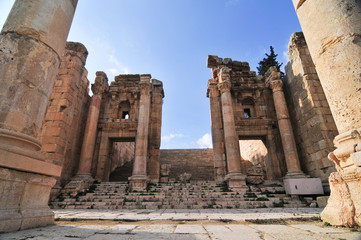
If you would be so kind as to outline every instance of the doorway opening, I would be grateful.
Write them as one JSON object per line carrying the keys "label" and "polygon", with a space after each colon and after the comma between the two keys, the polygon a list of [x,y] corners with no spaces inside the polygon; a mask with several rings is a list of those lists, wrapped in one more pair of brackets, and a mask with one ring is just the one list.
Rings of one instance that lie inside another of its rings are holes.
{"label": "doorway opening", "polygon": [[111,167],[110,172],[109,181],[128,181],[128,178],[132,175],[135,153],[135,142],[128,139],[117,139],[112,141],[111,148],[109,156],[110,157]]}
{"label": "doorway opening", "polygon": [[262,139],[241,139],[243,140],[239,140],[239,146],[242,162],[241,161],[242,167],[242,169],[245,169],[245,171],[253,166],[257,166],[262,168],[265,173],[266,169],[266,161],[268,161],[268,150]]}

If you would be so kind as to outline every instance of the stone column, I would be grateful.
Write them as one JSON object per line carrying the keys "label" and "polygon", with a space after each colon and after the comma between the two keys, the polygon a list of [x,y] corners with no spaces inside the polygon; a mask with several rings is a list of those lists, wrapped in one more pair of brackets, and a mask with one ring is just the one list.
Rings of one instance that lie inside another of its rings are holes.
{"label": "stone column", "polygon": [[235,125],[231,92],[230,93],[231,87],[230,68],[224,67],[220,69],[218,78],[220,82],[219,82],[218,86],[221,93],[222,113],[223,118],[224,134],[227,161],[228,173],[226,177],[229,187],[234,190],[241,190],[246,188],[246,184],[245,180],[246,176],[242,174],[241,169],[241,158],[239,148],[239,140],[236,132]]}
{"label": "stone column", "polygon": [[72,180],[64,187],[64,191],[73,194],[77,193],[79,191],[89,187],[94,181],[94,180],[91,174],[92,161],[94,152],[95,144],[97,133],[97,129],[102,96],[105,91],[108,91],[108,80],[105,72],[97,71],[95,81],[91,88],[93,93],[88,113],[86,125],[83,139],[77,175],[72,178]]}
{"label": "stone column", "polygon": [[1,49],[0,54],[0,143],[0,188],[7,189],[7,193],[0,196],[0,232],[11,231],[53,223],[53,213],[49,210],[47,203],[51,187],[56,183],[54,178],[61,175],[61,167],[45,161],[44,156],[38,152],[42,146],[37,139],[39,135],[39,130],[45,111],[48,98],[60,64],[60,57],[64,50],[66,40],[77,4],[76,0],[51,1],[43,0],[17,0],[14,5],[5,23],[0,36]]}
{"label": "stone column", "polygon": [[298,157],[296,145],[290,120],[285,98],[282,88],[283,84],[280,73],[273,67],[271,67],[266,74],[266,86],[272,88],[274,102],[279,128],[284,153],[287,167],[287,171],[286,178],[303,178],[307,176],[302,172],[299,159]]}
{"label": "stone column", "polygon": [[149,144],[150,156],[148,167],[149,171],[149,177],[151,182],[155,183],[159,182],[160,174],[160,153],[161,135],[162,113],[162,107],[164,95],[163,85],[161,81],[152,78],[152,97],[150,126],[151,126],[150,133],[150,140]]}
{"label": "stone column", "polygon": [[86,180],[93,180],[91,173],[91,168],[96,138],[97,132],[97,128],[101,103],[103,93],[107,90],[108,86],[108,80],[106,75],[104,72],[98,71],[96,73],[96,77],[95,82],[92,86],[92,90],[93,94],[90,105],[85,130],[83,142],[81,152],[78,170],[77,177]]}
{"label": "stone column", "polygon": [[150,81],[151,75],[148,74],[140,76],[140,90],[141,92],[140,97],[140,101],[139,112],[137,133],[136,138],[136,142],[135,157],[132,176],[129,179],[133,190],[141,191],[145,190],[149,179],[147,175],[148,146],[149,130],[150,108],[150,99],[151,85]]}
{"label": "stone column", "polygon": [[329,222],[333,225],[361,225],[361,202],[359,194],[361,190],[361,139],[360,135],[361,129],[361,113],[360,109],[361,97],[361,83],[360,79],[361,73],[360,63],[361,59],[361,3],[356,0],[293,0],[298,17],[322,86],[340,135],[335,138],[334,142],[337,149],[329,155],[329,159],[335,163],[338,171],[331,174],[330,179],[331,195],[327,205],[321,216],[323,220]]}
{"label": "stone column", "polygon": [[208,87],[207,96],[210,100],[210,109],[211,117],[212,133],[213,153],[214,159],[215,175],[215,179],[218,183],[224,181],[226,174],[226,167],[224,147],[223,137],[221,108],[220,103],[220,95],[216,81],[211,78],[208,82]]}

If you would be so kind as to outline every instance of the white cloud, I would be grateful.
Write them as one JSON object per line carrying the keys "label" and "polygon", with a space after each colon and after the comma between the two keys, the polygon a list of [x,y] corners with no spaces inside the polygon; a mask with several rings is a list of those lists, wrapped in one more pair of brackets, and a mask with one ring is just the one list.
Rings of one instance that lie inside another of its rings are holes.
{"label": "white cloud", "polygon": [[114,75],[114,76],[118,74],[120,72],[116,69],[112,68],[108,70]]}
{"label": "white cloud", "polygon": [[165,142],[168,142],[175,138],[185,137],[184,136],[183,134],[173,134],[171,133],[170,135],[164,136],[161,137],[161,140]]}
{"label": "white cloud", "polygon": [[197,140],[197,143],[200,148],[212,148],[212,138],[210,134],[208,133],[207,133],[201,137],[201,138]]}
{"label": "white cloud", "polygon": [[[114,76],[118,74],[128,74],[130,73],[129,68],[123,65],[113,54],[109,54],[108,57],[108,61],[116,67],[114,68],[109,69],[109,70]],[[118,70],[119,69],[121,70]]]}

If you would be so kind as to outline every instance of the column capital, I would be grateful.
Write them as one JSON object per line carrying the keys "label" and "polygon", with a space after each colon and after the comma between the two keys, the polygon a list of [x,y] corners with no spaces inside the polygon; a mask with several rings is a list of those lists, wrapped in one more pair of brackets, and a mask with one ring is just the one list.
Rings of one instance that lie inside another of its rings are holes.
{"label": "column capital", "polygon": [[227,67],[221,67],[218,74],[219,75],[218,77],[220,82],[223,81],[221,82],[226,81],[230,81],[231,77],[230,75],[231,69]]}
{"label": "column capital", "polygon": [[152,88],[152,86],[150,82],[140,82],[139,86],[140,88],[141,95],[149,95]]}
{"label": "column capital", "polygon": [[211,79],[208,81],[207,96],[208,97],[214,97],[219,96],[219,93],[218,84],[215,79]]}
{"label": "column capital", "polygon": [[274,92],[278,91],[282,91],[283,81],[281,80],[273,80],[269,82],[269,86],[272,90]]}
{"label": "column capital", "polygon": [[230,92],[231,87],[231,83],[228,79],[227,81],[223,81],[219,83],[218,84],[218,88],[219,90],[222,94],[226,92]]}
{"label": "column capital", "polygon": [[92,84],[91,88],[94,95],[100,95],[104,93],[104,91],[107,91],[108,89],[108,80],[107,76],[104,72],[100,71],[98,71],[97,73],[96,71],[96,76],[94,84]]}

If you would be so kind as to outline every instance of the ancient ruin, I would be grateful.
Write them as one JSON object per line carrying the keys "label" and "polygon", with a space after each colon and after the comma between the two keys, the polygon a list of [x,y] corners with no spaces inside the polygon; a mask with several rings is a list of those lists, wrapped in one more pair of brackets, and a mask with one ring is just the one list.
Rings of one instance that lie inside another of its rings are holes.
{"label": "ancient ruin", "polygon": [[[0,227],[0,232],[5,232],[52,224],[55,216],[48,206],[49,195],[51,199],[50,205],[55,208],[146,209],[173,208],[221,208],[298,207],[315,202],[299,201],[298,194],[315,196],[331,193],[328,203],[321,216],[323,220],[335,225],[352,226],[361,225],[360,174],[361,161],[360,60],[361,5],[355,0],[293,0],[304,33],[292,34],[289,46],[289,60],[285,78],[272,66],[264,76],[258,76],[250,68],[248,63],[215,56],[208,56],[207,66],[211,69],[212,77],[208,82],[207,96],[210,101],[213,149],[183,149],[161,150],[162,107],[164,95],[163,83],[147,74],[120,74],[110,83],[105,72],[97,71],[89,94],[89,82],[85,65],[88,53],[84,44],[66,41],[78,0],[49,1],[34,0],[25,5],[17,0],[2,30],[0,37],[0,156]],[[271,199],[266,199],[271,191],[278,194]]]}

